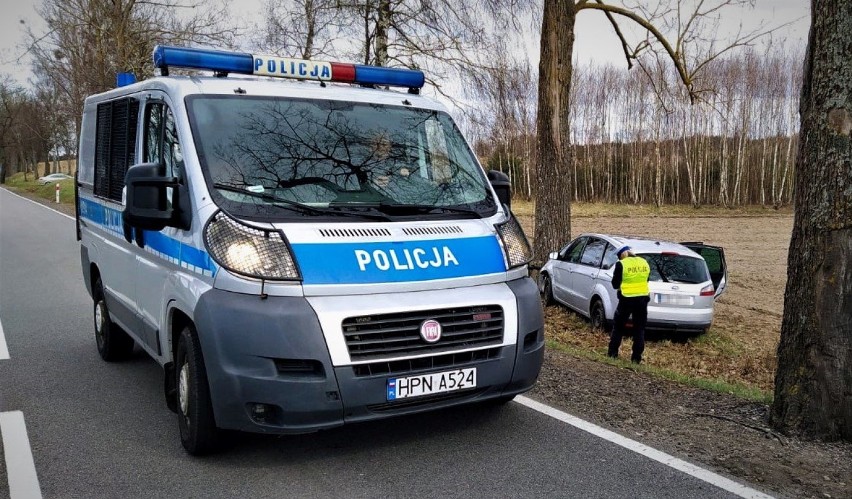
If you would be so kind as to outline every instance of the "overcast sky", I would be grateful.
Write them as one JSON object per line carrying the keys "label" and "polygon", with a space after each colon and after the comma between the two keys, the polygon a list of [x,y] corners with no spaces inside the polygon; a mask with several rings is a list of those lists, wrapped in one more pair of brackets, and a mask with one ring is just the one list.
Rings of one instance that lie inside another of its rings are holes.
{"label": "overcast sky", "polygon": [[[809,24],[809,2],[805,0],[755,0],[755,10],[744,11],[730,10],[726,12],[719,31],[722,36],[730,36],[741,27],[745,30],[753,29],[761,23],[771,27],[793,23],[774,34],[775,39],[787,39],[789,44],[805,46]],[[32,77],[27,56],[20,58],[25,49],[25,26],[32,26],[36,32],[44,32],[45,28],[35,9],[41,0],[5,0],[0,18],[0,75],[10,75],[23,85]],[[601,63],[611,63],[626,67],[621,47],[606,19],[600,12],[582,11],[576,18],[574,56],[581,64],[591,61]],[[260,19],[260,0],[234,0],[230,5],[239,17],[250,22],[254,18]],[[538,62],[538,36],[526,36],[527,53],[534,68]]]}

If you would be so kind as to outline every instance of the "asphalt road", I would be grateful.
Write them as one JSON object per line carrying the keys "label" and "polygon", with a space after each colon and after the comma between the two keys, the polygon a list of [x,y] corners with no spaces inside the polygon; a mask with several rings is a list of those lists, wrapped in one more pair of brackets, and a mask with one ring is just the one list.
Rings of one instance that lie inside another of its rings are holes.
{"label": "asphalt road", "polygon": [[[0,358],[0,414],[22,413],[38,484],[29,483],[19,469],[28,462],[20,446],[0,450],[0,497],[23,498],[33,485],[45,497],[625,497],[683,498],[734,497],[729,492],[515,402],[500,408],[468,407],[345,427],[316,434],[282,437],[237,434],[223,453],[205,458],[190,458],[180,446],[176,416],[167,409],[162,396],[162,368],[140,351],[129,361],[111,365],[100,360],[96,350],[92,324],[92,303],[81,278],[79,249],[72,220],[0,189],[0,322],[10,358]],[[21,434],[21,428],[5,425],[3,439],[7,446]]]}

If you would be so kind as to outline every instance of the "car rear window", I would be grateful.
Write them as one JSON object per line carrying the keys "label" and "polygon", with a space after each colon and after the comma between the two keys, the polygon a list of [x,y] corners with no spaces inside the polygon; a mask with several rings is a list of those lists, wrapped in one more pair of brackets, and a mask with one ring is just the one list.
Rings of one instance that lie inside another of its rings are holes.
{"label": "car rear window", "polygon": [[677,254],[640,254],[640,256],[649,262],[650,270],[650,281],[691,283],[701,283],[710,280],[706,263],[703,259]]}

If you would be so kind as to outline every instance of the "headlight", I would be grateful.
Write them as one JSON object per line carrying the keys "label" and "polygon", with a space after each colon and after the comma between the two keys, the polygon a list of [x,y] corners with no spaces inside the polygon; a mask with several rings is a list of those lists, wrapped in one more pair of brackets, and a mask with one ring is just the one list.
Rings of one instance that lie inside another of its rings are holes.
{"label": "headlight", "polygon": [[241,223],[219,211],[208,222],[204,232],[204,242],[212,258],[222,267],[232,272],[251,277],[270,280],[300,280],[300,274],[293,259],[288,243],[279,231],[258,229]]}
{"label": "headlight", "polygon": [[510,218],[505,222],[494,225],[499,235],[506,258],[509,269],[527,264],[532,258],[532,251],[529,243],[520,225],[515,217],[510,214]]}

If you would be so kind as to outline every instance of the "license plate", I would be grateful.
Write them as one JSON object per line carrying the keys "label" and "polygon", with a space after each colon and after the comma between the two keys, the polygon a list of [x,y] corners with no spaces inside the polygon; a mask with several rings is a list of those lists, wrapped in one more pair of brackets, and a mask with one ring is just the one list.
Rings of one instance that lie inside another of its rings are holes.
{"label": "license plate", "polygon": [[400,399],[462,390],[476,387],[476,367],[423,375],[388,379],[387,386],[387,401]]}
{"label": "license plate", "polygon": [[665,294],[656,293],[654,296],[654,302],[660,304],[683,305],[693,305],[694,301],[692,296]]}

